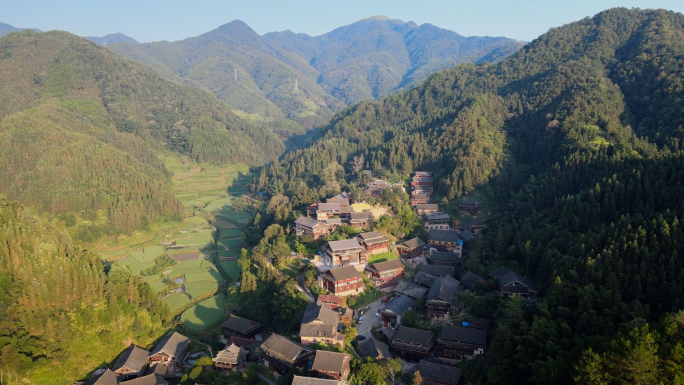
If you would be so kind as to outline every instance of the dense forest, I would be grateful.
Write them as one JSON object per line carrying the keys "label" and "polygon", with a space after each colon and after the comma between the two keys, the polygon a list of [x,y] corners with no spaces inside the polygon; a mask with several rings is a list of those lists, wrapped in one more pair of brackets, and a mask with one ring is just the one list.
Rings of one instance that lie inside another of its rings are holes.
{"label": "dense forest", "polygon": [[170,191],[169,174],[158,157],[159,151],[169,150],[184,154],[201,163],[234,163],[263,164],[279,156],[286,147],[267,125],[249,123],[233,114],[225,104],[206,91],[177,84],[163,78],[152,69],[125,59],[94,43],[64,32],[39,33],[24,31],[0,39],[0,191],[9,198],[54,214],[104,210],[107,214],[109,227],[96,233],[130,233],[160,218],[173,218],[184,214],[181,205]]}
{"label": "dense forest", "polygon": [[485,277],[488,269],[502,263],[518,264],[541,288],[541,298],[531,304],[515,299],[502,300],[491,314],[497,325],[486,357],[465,364],[466,376],[474,382],[500,384],[582,383],[587,384],[680,383],[683,369],[680,302],[684,299],[681,235],[684,207],[681,196],[684,167],[682,150],[683,128],[684,15],[666,11],[614,9],[550,31],[498,64],[462,65],[434,75],[418,88],[375,102],[363,102],[337,115],[308,148],[288,154],[283,160],[263,168],[253,190],[286,195],[295,209],[349,186],[356,178],[354,165],[360,160],[377,175],[401,180],[417,169],[434,171],[437,178],[437,197],[450,201],[467,194],[490,191],[492,215],[481,246],[483,254],[471,254],[468,264]]}
{"label": "dense forest", "polygon": [[4,379],[29,377],[31,383],[50,384],[64,384],[84,376],[103,362],[111,362],[127,345],[126,340],[145,346],[151,345],[166,329],[167,311],[147,284],[132,275],[126,268],[115,267],[106,273],[99,256],[75,246],[64,230],[56,228],[17,203],[0,200],[0,356]]}

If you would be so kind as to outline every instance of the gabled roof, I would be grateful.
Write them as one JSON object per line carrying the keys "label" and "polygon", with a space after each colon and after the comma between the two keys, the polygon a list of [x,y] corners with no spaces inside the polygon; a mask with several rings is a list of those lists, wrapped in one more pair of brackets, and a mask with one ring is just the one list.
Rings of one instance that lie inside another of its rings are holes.
{"label": "gabled roof", "polygon": [[218,352],[216,357],[212,359],[215,362],[219,362],[228,363],[232,365],[236,365],[240,359],[242,352],[241,348],[234,344],[231,344],[225,349]]}
{"label": "gabled roof", "polygon": [[379,312],[384,313],[389,313],[387,314],[402,316],[405,312],[409,310],[412,305],[414,304],[414,300],[406,296],[400,296],[387,305],[384,309]]}
{"label": "gabled roof", "polygon": [[404,326],[400,326],[393,340],[398,340],[403,342],[407,342],[421,345],[432,346],[434,343],[434,334],[429,331],[411,328]]}
{"label": "gabled roof", "polygon": [[164,385],[169,384],[163,378],[153,373],[145,376],[123,382],[120,384],[131,385]]}
{"label": "gabled roof", "polygon": [[483,329],[487,329],[489,328],[491,324],[491,320],[488,319],[471,316],[469,316],[468,321],[469,325],[472,327],[477,327]]}
{"label": "gabled roof", "polygon": [[460,220],[459,228],[460,227],[464,229],[468,229],[469,228],[477,222],[477,220],[471,217],[468,216]]}
{"label": "gabled roof", "polygon": [[414,249],[419,248],[425,245],[425,242],[420,239],[421,238],[416,237],[411,239],[398,244],[397,243],[398,247],[400,245],[410,249]]}
{"label": "gabled roof", "polygon": [[335,311],[324,305],[318,305],[313,303],[309,303],[306,308],[304,314],[302,321],[302,324],[306,324],[317,321],[330,325],[337,326],[339,319],[338,312]]}
{"label": "gabled roof", "polygon": [[242,334],[246,335],[257,330],[262,326],[260,323],[244,318],[235,315],[231,315],[228,320],[224,322],[222,327],[226,329],[234,330]]}
{"label": "gabled roof", "polygon": [[318,211],[339,211],[341,206],[339,202],[335,202],[333,203],[319,203],[318,206]]}
{"label": "gabled roof", "polygon": [[336,197],[329,198],[325,201],[328,203],[336,203],[340,205],[340,208],[347,207],[349,207],[350,206],[348,198],[345,198],[336,196]]}
{"label": "gabled roof", "polygon": [[405,282],[401,281],[394,289],[395,292],[413,298],[419,299],[425,296],[428,291],[428,289],[414,283],[410,282]]}
{"label": "gabled roof", "polygon": [[467,271],[461,275],[460,280],[463,285],[468,288],[472,290],[474,290],[475,286],[477,283],[481,283],[485,281],[483,278],[476,274],[471,271]]}
{"label": "gabled roof", "polygon": [[322,350],[318,350],[316,353],[311,370],[323,372],[330,372],[343,373],[348,369],[351,356],[343,353],[333,352]]}
{"label": "gabled roof", "polygon": [[474,238],[476,236],[468,229],[465,230],[459,233],[459,236],[466,242],[468,242]]}
{"label": "gabled roof", "polygon": [[352,221],[357,220],[373,219],[372,213],[368,212],[353,212],[350,214],[350,218]]}
{"label": "gabled roof", "polygon": [[310,324],[301,324],[300,329],[300,337],[324,338],[333,339],[336,335],[336,326],[328,324]]}
{"label": "gabled roof", "polygon": [[263,342],[261,346],[263,350],[273,355],[288,361],[293,362],[303,353],[313,353],[314,350],[304,345],[292,341],[287,338],[274,333],[267,340]]}
{"label": "gabled roof", "polygon": [[324,224],[315,219],[307,217],[301,216],[294,223],[299,224],[306,227],[313,228],[317,226],[324,226]]}
{"label": "gabled roof", "polygon": [[259,344],[261,342],[251,339],[243,338],[234,336],[230,336],[226,342],[226,346],[235,345],[241,348],[245,348],[251,350],[252,350],[252,346],[255,345]]}
{"label": "gabled roof", "polygon": [[458,258],[457,254],[453,252],[449,251],[445,252],[441,251],[433,251],[430,256],[431,261],[436,261],[452,263],[456,264],[460,262],[460,258]]}
{"label": "gabled roof", "polygon": [[503,288],[513,283],[517,282],[523,285],[531,292],[538,293],[535,285],[532,281],[527,278],[520,275],[514,272],[509,271],[508,273],[501,275],[497,279],[501,288]]}
{"label": "gabled roof", "polygon": [[460,239],[458,232],[455,230],[442,230],[434,229],[429,231],[429,242],[444,242],[457,243]]}
{"label": "gabled roof", "polygon": [[434,265],[423,264],[419,266],[419,271],[438,277],[446,275],[451,275],[453,276],[455,268],[454,267],[450,267]]}
{"label": "gabled roof", "polygon": [[[450,220],[450,216],[448,214],[439,212],[434,212],[436,213],[429,213],[424,215],[424,217],[426,221],[437,220]],[[422,205],[417,205],[420,206]]]}
{"label": "gabled roof", "polygon": [[152,355],[162,352],[167,354],[175,358],[179,357],[187,347],[189,343],[189,339],[177,332],[174,332],[173,334],[165,337],[157,344],[151,354]]}
{"label": "gabled roof", "polygon": [[329,241],[328,246],[332,252],[336,252],[356,248],[363,248],[355,238],[352,239],[343,240],[335,241]]}
{"label": "gabled roof", "polygon": [[412,179],[412,182],[433,182],[433,177],[427,177],[429,176],[422,177],[418,176],[414,176]]}
{"label": "gabled roof", "polygon": [[479,203],[477,199],[473,198],[464,198],[461,203],[461,204],[472,205],[479,205]]}
{"label": "gabled roof", "polygon": [[358,237],[364,242],[368,244],[369,243],[388,242],[389,238],[378,231],[371,231],[373,232],[368,232],[359,234]]}
{"label": "gabled roof", "polygon": [[324,379],[309,377],[304,377],[295,375],[292,382],[292,385],[339,385],[343,382],[339,381],[330,379]]}
{"label": "gabled roof", "polygon": [[317,301],[318,304],[326,302],[332,302],[341,304],[343,299],[342,297],[331,295],[326,295],[322,294],[318,296]]}
{"label": "gabled roof", "polygon": [[489,272],[490,276],[493,278],[497,279],[501,276],[502,276],[511,272],[509,269],[503,267],[499,267],[497,268],[492,268]]}
{"label": "gabled roof", "polygon": [[487,334],[486,330],[474,328],[449,325],[443,325],[438,335],[438,340],[442,340],[472,344],[477,345],[486,346],[486,342]]}
{"label": "gabled roof", "polygon": [[108,368],[104,373],[94,378],[85,383],[85,385],[118,385],[117,374],[110,370]]}
{"label": "gabled roof", "polygon": [[416,207],[417,210],[439,210],[439,208],[438,204],[417,204]]}
{"label": "gabled roof", "polygon": [[433,382],[450,385],[456,385],[460,382],[462,374],[461,370],[451,365],[435,360],[428,360],[424,359],[420,361],[417,369],[425,382]]}
{"label": "gabled roof", "polygon": [[332,225],[336,224],[338,225],[342,225],[342,220],[339,218],[328,218],[324,220],[325,225]]}
{"label": "gabled roof", "polygon": [[432,177],[432,175],[433,175],[431,171],[415,171],[414,176],[417,177]]}
{"label": "gabled roof", "polygon": [[451,304],[455,301],[458,301],[458,296],[460,292],[460,282],[454,278],[448,275],[436,279],[429,292],[427,297],[427,301],[439,300]]}
{"label": "gabled roof", "polygon": [[355,278],[361,278],[361,274],[357,271],[355,267],[351,266],[345,266],[341,267],[333,268],[326,272],[321,275],[328,275],[335,281],[340,281]]}
{"label": "gabled roof", "polygon": [[396,259],[394,260],[384,261],[373,264],[366,267],[366,270],[373,271],[379,273],[396,269],[404,268],[404,265],[400,259]]}
{"label": "gabled roof", "polygon": [[427,200],[428,198],[429,197],[425,194],[415,194],[412,198],[411,196],[411,200]]}
{"label": "gabled roof", "polygon": [[375,339],[372,337],[358,343],[357,353],[363,358],[369,357],[377,359],[391,358],[388,346],[384,343]]}
{"label": "gabled roof", "polygon": [[145,366],[147,362],[148,357],[150,353],[146,350],[134,345],[121,354],[112,368],[113,372],[117,370],[124,367],[132,371],[141,372]]}
{"label": "gabled roof", "polygon": [[434,282],[437,278],[436,276],[420,271],[414,275],[413,281],[419,284],[430,287],[434,284]]}

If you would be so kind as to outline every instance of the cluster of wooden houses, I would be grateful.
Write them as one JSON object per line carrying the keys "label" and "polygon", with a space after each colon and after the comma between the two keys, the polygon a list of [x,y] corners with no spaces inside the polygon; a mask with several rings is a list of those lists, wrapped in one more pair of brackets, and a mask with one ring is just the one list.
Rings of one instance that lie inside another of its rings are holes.
{"label": "cluster of wooden houses", "polygon": [[326,203],[317,202],[310,205],[306,208],[307,216],[301,216],[295,222],[295,232],[297,236],[305,237],[310,236],[314,240],[318,240],[335,231],[339,226],[348,225],[357,228],[369,228],[374,224],[372,212],[355,212],[351,206],[351,195],[348,193],[341,193],[334,197],[326,199]]}
{"label": "cluster of wooden houses", "polygon": [[113,366],[103,371],[96,372],[88,382],[77,382],[76,385],[168,385],[167,380],[171,381],[179,378],[182,374],[181,364],[185,359],[190,339],[180,334],[175,332],[162,338],[151,352],[134,345],[121,354]]}

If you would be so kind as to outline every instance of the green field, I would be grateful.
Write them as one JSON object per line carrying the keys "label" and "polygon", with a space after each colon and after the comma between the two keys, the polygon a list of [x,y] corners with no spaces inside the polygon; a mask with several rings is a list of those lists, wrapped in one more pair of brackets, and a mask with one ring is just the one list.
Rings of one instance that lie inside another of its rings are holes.
{"label": "green field", "polygon": [[201,246],[209,244],[213,242],[212,231],[210,230],[206,230],[190,234],[187,238],[177,239],[176,244],[180,246]]}
{"label": "green field", "polygon": [[186,282],[203,281],[215,281],[221,283],[224,281],[222,276],[215,269],[211,271],[207,271],[194,273],[185,274],[185,278]]}
{"label": "green field", "polygon": [[228,228],[226,229],[222,229],[220,232],[220,238],[228,238],[241,237],[245,234],[241,230],[232,228]]}
{"label": "green field", "polygon": [[225,295],[218,295],[207,299],[191,307],[181,314],[180,321],[182,325],[192,330],[201,331],[219,321],[225,314],[225,306],[224,308],[225,299]]}
{"label": "green field", "polygon": [[392,252],[388,252],[388,253],[379,254],[370,256],[368,264],[372,264],[374,263],[398,259],[398,256]]}
{"label": "green field", "polygon": [[240,268],[236,260],[225,260],[223,261],[217,261],[217,264],[222,271],[227,275],[231,277],[234,281],[240,273]]}
{"label": "green field", "polygon": [[242,242],[242,238],[232,238],[230,239],[220,239],[218,243],[222,246],[228,248],[234,248],[239,246]]}
{"label": "green field", "polygon": [[191,302],[189,297],[185,294],[181,293],[176,293],[178,294],[173,294],[165,298],[164,298],[163,302],[167,304],[171,313],[175,312],[179,309]]}
{"label": "green field", "polygon": [[193,298],[199,298],[206,295],[216,291],[219,285],[217,281],[212,281],[205,280],[201,281],[186,282],[184,285],[185,292]]}

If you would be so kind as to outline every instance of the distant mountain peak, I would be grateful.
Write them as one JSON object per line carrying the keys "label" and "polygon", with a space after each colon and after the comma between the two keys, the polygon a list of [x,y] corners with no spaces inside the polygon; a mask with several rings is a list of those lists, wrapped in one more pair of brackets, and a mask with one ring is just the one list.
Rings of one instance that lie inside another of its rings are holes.
{"label": "distant mountain peak", "polygon": [[396,20],[389,17],[382,15],[374,15],[366,19],[361,19],[364,20],[370,20],[387,21],[391,21]]}

